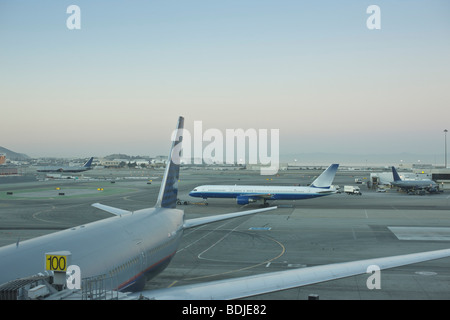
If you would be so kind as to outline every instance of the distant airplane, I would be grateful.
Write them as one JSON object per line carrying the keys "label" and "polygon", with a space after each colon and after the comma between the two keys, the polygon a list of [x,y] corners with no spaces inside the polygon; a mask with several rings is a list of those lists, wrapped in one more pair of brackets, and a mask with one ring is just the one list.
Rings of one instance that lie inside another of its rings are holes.
{"label": "distant airplane", "polygon": [[71,172],[73,173],[86,171],[92,169],[91,166],[93,160],[93,156],[82,166],[51,166],[43,167],[39,169],[37,169],[37,172]]}
{"label": "distant airplane", "polygon": [[[176,208],[179,173],[179,164],[184,118],[180,117],[178,121],[177,132],[170,151],[169,157],[155,207],[132,212],[99,204],[93,204],[98,208],[114,214],[113,217],[40,237],[0,248],[0,284],[19,278],[43,273],[45,264],[58,268],[65,264],[64,256],[57,256],[54,252],[70,255],[72,265],[78,265],[82,278],[105,279],[105,282],[94,287],[103,290],[116,289],[127,293],[127,298],[132,299],[236,299],[318,283],[360,274],[366,274],[369,267],[377,266],[381,270],[450,256],[450,249],[446,249],[412,254],[317,266],[216,281],[152,290],[142,290],[147,279],[153,277],[165,269],[175,254],[180,243],[184,230],[209,223],[275,209],[274,207],[211,216],[185,220],[184,212]],[[70,299],[71,293],[70,289],[64,289],[66,296]],[[55,254],[46,258],[45,253]]]}
{"label": "distant airplane", "polygon": [[392,165],[393,180],[394,179],[391,183],[392,185],[400,188],[408,192],[410,191],[425,190],[431,193],[437,192],[439,191],[439,187],[437,183],[432,180],[428,179],[416,180],[402,180],[396,170]]}
{"label": "distant airplane", "polygon": [[309,187],[293,186],[259,186],[237,185],[205,185],[194,188],[188,195],[205,199],[210,198],[236,198],[237,205],[244,205],[261,200],[267,205],[267,200],[296,200],[314,198],[328,195],[336,192],[336,189],[331,185],[333,181],[339,164],[331,164]]}

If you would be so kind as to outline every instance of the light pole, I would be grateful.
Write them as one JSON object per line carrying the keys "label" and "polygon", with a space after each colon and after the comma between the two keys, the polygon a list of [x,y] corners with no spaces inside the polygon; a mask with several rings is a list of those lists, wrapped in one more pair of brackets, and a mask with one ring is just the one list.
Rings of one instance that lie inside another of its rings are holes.
{"label": "light pole", "polygon": [[444,130],[445,138],[445,168],[447,168],[447,137],[446,139],[448,130],[446,129]]}

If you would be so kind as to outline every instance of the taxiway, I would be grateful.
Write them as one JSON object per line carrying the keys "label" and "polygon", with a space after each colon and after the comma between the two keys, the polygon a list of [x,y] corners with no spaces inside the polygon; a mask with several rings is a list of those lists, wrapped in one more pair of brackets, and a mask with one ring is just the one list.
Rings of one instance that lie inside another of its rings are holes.
{"label": "taxiway", "polygon": [[[187,231],[177,253],[165,271],[147,283],[146,289],[166,287],[318,265],[450,248],[450,197],[448,193],[420,195],[408,195],[392,190],[382,194],[361,185],[362,196],[354,196],[343,193],[315,199],[272,202],[281,207],[276,210],[249,217],[245,217],[204,226]],[[97,178],[93,180],[46,181],[0,184],[0,245],[15,243],[33,237],[105,218],[108,214],[92,207],[92,203],[98,202],[128,210],[136,210],[153,206],[156,200],[161,179],[155,179],[149,184],[144,179],[120,179],[111,184],[111,179]],[[369,274],[258,296],[251,299],[307,299],[311,293],[326,299],[450,299],[450,258],[438,260],[382,271],[380,275],[381,289],[369,289],[367,285]],[[180,174],[179,198],[199,203],[198,199],[193,199],[188,196],[189,191],[201,184],[247,184],[306,185],[322,170],[280,172],[279,176],[269,178],[252,172],[240,171],[181,170]],[[231,212],[257,207],[257,203],[239,207],[232,199],[208,199],[208,205],[197,204],[180,205],[188,218]],[[354,183],[354,176],[369,175],[361,172],[356,173],[338,170],[334,184],[342,186]],[[55,192],[56,188],[66,191],[64,195]]]}

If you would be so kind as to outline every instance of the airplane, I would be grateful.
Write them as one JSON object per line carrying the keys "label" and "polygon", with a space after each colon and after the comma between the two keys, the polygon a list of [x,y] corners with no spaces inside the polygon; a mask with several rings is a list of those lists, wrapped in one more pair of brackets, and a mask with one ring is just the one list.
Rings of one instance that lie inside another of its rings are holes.
{"label": "airplane", "polygon": [[396,170],[394,166],[392,166],[393,179],[395,179],[390,183],[394,186],[398,187],[407,191],[408,192],[410,192],[418,190],[425,190],[431,193],[434,193],[439,191],[439,187],[437,183],[432,180],[428,179],[416,180],[402,180]]}
{"label": "airplane", "polygon": [[150,278],[163,271],[175,254],[184,230],[213,222],[250,215],[276,209],[272,207],[190,219],[185,219],[183,210],[176,209],[176,200],[178,191],[179,163],[184,117],[179,117],[175,138],[173,138],[168,161],[158,195],[155,207],[139,210],[133,212],[97,203],[92,206],[114,214],[114,216],[95,222],[10,245],[0,248],[0,284],[15,279],[42,273],[44,268],[45,253],[57,251],[71,252],[71,263],[79,266],[83,278],[104,277],[103,289],[111,288],[125,292],[126,299],[236,299],[298,287],[366,273],[369,266],[377,265],[380,270],[426,261],[450,257],[450,249],[439,250],[388,257],[317,266],[216,281],[151,290],[143,290],[146,278]]}
{"label": "airplane", "polygon": [[320,197],[336,193],[336,189],[331,185],[337,171],[339,164],[332,164],[318,177],[308,187],[294,186],[259,186],[237,185],[203,185],[195,188],[188,194],[193,197],[199,197],[204,199],[211,198],[236,198],[237,205],[244,205],[261,200],[266,207],[268,200],[296,200]]}
{"label": "airplane", "polygon": [[82,166],[51,166],[43,167],[39,169],[37,169],[37,172],[73,172],[71,173],[79,172],[83,172],[92,169],[91,166],[93,160],[93,156]]}
{"label": "airplane", "polygon": [[179,173],[179,155],[181,144],[184,118],[180,117],[178,121],[177,136],[173,141],[169,156],[169,162],[166,167],[155,207],[139,210],[133,212],[96,203],[92,206],[115,215],[109,218],[73,228],[53,233],[0,248],[0,284],[19,278],[26,277],[45,272],[44,268],[45,253],[65,251],[70,253],[72,264],[79,267],[83,278],[90,278],[104,276],[112,279],[114,286],[108,289],[120,291],[124,290],[132,292],[143,288],[146,281],[165,269],[176,252],[184,230],[205,224],[223,220],[276,209],[275,207],[244,211],[207,217],[185,220],[183,211],[176,209]]}

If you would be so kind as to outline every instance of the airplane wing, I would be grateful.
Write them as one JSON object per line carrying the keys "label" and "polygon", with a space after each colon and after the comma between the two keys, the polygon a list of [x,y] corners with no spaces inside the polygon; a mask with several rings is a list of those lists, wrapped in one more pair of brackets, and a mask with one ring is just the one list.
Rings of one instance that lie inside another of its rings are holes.
{"label": "airplane wing", "polygon": [[275,205],[274,207],[270,207],[266,208],[251,210],[244,211],[225,214],[220,214],[220,215],[204,217],[200,218],[190,219],[185,220],[183,227],[185,229],[194,227],[214,222],[219,221],[225,220],[237,217],[249,215],[258,213],[266,211],[273,210],[277,208]]}
{"label": "airplane wing", "polygon": [[102,210],[119,216],[129,214],[132,212],[130,211],[129,211],[113,207],[105,205],[99,203],[95,203],[90,206],[92,206]]}
{"label": "airplane wing", "polygon": [[187,299],[192,300],[223,300],[243,298],[261,294],[284,290],[293,288],[347,277],[367,273],[371,274],[367,267],[376,265],[382,270],[415,263],[448,257],[450,256],[450,249],[441,250],[387,257],[371,259],[304,268],[263,274],[253,276],[222,280],[203,283],[138,292],[130,295],[130,297],[166,300],[166,299],[175,300]]}

